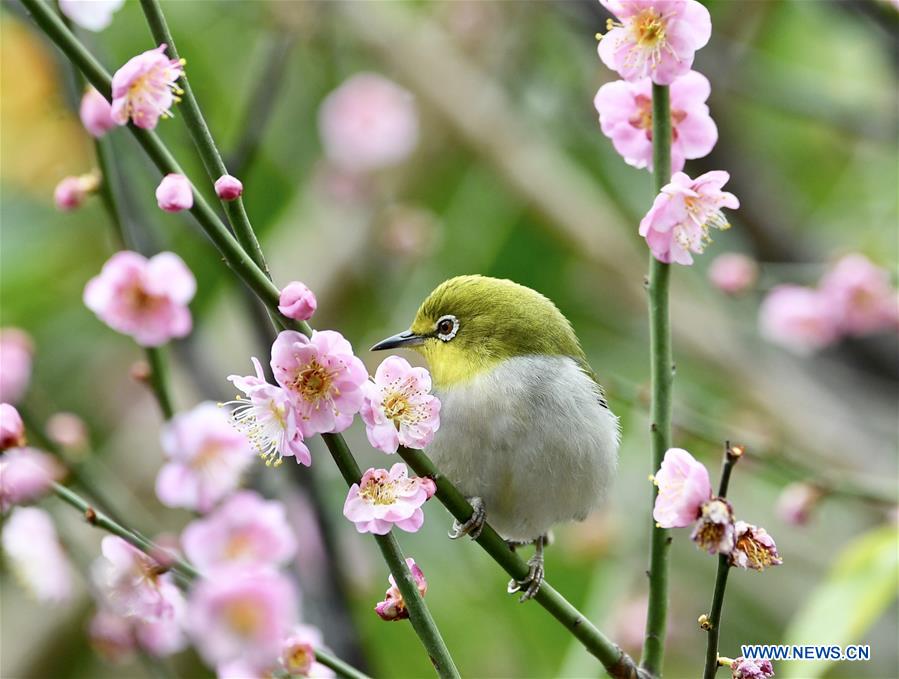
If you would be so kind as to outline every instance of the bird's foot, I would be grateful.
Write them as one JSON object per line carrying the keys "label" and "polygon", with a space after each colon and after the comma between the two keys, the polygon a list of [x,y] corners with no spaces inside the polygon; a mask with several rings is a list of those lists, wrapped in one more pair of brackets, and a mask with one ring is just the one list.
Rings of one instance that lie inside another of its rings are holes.
{"label": "bird's foot", "polygon": [[542,554],[536,554],[528,561],[529,571],[526,577],[521,580],[510,580],[506,591],[510,594],[518,592],[522,592],[518,602],[523,603],[533,598],[538,592],[545,578],[544,560]]}
{"label": "bird's foot", "polygon": [[523,603],[533,598],[538,592],[545,578],[545,574],[543,550],[546,540],[546,536],[540,536],[535,540],[536,548],[535,554],[528,561],[529,570],[527,576],[521,580],[511,580],[508,585],[507,592],[511,594],[518,592],[523,592],[518,602]]}
{"label": "bird's foot", "polygon": [[473,512],[470,518],[462,524],[456,519],[448,535],[452,539],[457,539],[465,535],[469,535],[472,540],[477,539],[480,535],[486,522],[486,509],[483,500],[479,497],[467,498],[473,509]]}

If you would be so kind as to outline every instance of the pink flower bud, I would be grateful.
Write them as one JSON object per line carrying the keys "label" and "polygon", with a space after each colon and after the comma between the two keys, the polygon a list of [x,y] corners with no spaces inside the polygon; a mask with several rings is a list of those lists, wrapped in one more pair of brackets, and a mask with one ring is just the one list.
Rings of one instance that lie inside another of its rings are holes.
{"label": "pink flower bud", "polygon": [[70,211],[80,207],[83,202],[88,195],[96,191],[99,185],[99,178],[93,174],[85,174],[87,175],[65,177],[56,187],[54,193],[54,200],[58,209],[65,211]]}
{"label": "pink flower bud", "polygon": [[236,199],[242,195],[243,191],[243,186],[241,181],[235,177],[227,174],[222,176],[216,180],[214,185],[217,196],[224,201],[231,201]]}
{"label": "pink flower bud", "polygon": [[280,294],[279,305],[279,311],[286,317],[297,320],[307,320],[312,317],[317,307],[317,301],[315,295],[304,283],[297,281],[293,281],[283,288]]}
{"label": "pink flower bud", "polygon": [[95,138],[100,138],[111,129],[117,126],[116,122],[112,119],[110,104],[99,91],[92,87],[88,87],[82,98],[79,111],[81,121],[87,131]]}
{"label": "pink flower bud", "polygon": [[63,448],[76,450],[84,448],[88,442],[88,433],[87,428],[83,420],[75,414],[64,412],[59,412],[50,417],[45,427],[47,436],[54,443]]}
{"label": "pink flower bud", "polygon": [[0,401],[15,404],[20,400],[27,388],[30,380],[33,349],[33,344],[28,334],[17,328],[9,328],[0,329]]}
{"label": "pink flower bud", "polygon": [[755,284],[758,274],[758,266],[752,258],[736,253],[725,253],[715,258],[710,265],[708,272],[708,277],[710,281],[716,288],[729,295],[737,295],[748,290]]}
{"label": "pink flower bud", "polygon": [[807,523],[813,510],[818,503],[822,496],[822,490],[805,482],[794,482],[785,487],[780,494],[776,504],[776,512],[780,519],[791,525],[800,526]]}
{"label": "pink flower bud", "polygon": [[191,209],[193,205],[193,192],[189,181],[184,175],[172,173],[164,176],[156,190],[156,196],[159,207],[163,210],[169,212],[176,212]]}
{"label": "pink flower bud", "polygon": [[0,406],[0,450],[5,450],[9,448],[20,447],[25,446],[24,427],[23,422],[16,408],[8,403],[2,403]]}
{"label": "pink flower bud", "polygon": [[772,664],[768,659],[751,659],[740,656],[734,660],[731,665],[732,679],[768,679],[775,676]]}
{"label": "pink flower bud", "polygon": [[[384,621],[393,621],[407,619],[409,615],[405,602],[392,574],[387,577],[391,586],[385,593],[385,599],[379,602],[375,607],[375,611]],[[423,572],[413,559],[410,557],[406,559],[406,564],[422,597],[426,595],[428,584]]]}

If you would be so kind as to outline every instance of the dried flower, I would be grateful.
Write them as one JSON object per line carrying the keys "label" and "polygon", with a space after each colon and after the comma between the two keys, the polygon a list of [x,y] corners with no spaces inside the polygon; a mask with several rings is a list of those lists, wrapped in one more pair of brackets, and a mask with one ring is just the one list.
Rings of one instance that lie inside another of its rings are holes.
{"label": "dried flower", "polygon": [[735,531],[733,513],[730,503],[722,498],[715,498],[703,504],[700,517],[691,534],[691,539],[695,541],[699,547],[705,550],[710,554],[730,554],[734,546]]}
{"label": "dried flower", "polygon": [[400,445],[421,450],[430,444],[439,426],[440,401],[429,393],[431,389],[431,379],[427,370],[421,367],[413,368],[405,359],[391,355],[381,363],[376,372],[374,381],[366,382],[363,388],[365,399],[361,412],[369,442],[376,448],[386,453],[395,453]]}
{"label": "dried flower", "polygon": [[774,541],[764,528],[758,527],[743,521],[737,521],[734,527],[735,542],[733,550],[730,554],[730,563],[737,567],[761,571],[770,566],[781,565],[782,561]]}
{"label": "dried flower", "polygon": [[[390,586],[385,595],[385,599],[375,606],[375,611],[383,620],[392,621],[407,619],[409,615],[405,602],[392,574],[388,578]],[[406,564],[420,593],[423,598],[428,590],[428,584],[423,572],[411,557],[406,559]]]}

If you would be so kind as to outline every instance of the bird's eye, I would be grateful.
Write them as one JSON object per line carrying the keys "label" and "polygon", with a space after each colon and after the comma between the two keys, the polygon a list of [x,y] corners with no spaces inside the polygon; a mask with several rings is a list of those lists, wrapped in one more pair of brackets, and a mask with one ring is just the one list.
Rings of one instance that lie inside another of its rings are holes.
{"label": "bird's eye", "polygon": [[447,342],[454,338],[458,332],[459,328],[459,321],[454,315],[444,315],[436,322],[436,333],[438,338],[443,341]]}

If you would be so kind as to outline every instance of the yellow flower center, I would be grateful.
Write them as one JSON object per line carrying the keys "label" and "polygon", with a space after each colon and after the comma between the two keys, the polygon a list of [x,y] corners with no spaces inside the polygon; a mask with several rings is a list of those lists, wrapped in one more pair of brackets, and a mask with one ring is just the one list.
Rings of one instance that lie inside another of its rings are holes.
{"label": "yellow flower center", "polygon": [[760,571],[776,563],[771,553],[768,549],[763,548],[758,542],[750,537],[748,533],[744,533],[736,542],[736,550],[743,552],[746,556],[751,567]]}
{"label": "yellow flower center", "polygon": [[642,47],[654,48],[665,42],[666,36],[665,23],[662,17],[653,7],[645,10],[635,17],[632,24],[632,28],[635,40]]}
{"label": "yellow flower center", "polygon": [[361,498],[370,504],[379,505],[389,505],[395,502],[397,486],[396,482],[390,481],[386,474],[384,474],[367,479],[363,484],[359,492]]}
{"label": "yellow flower center", "polygon": [[303,370],[298,373],[291,384],[292,388],[301,394],[305,401],[315,404],[330,393],[332,386],[332,375],[314,358]]}
{"label": "yellow flower center", "polygon": [[224,616],[229,626],[239,635],[245,637],[250,637],[260,626],[263,622],[261,612],[258,606],[251,601],[243,600],[228,604],[224,613]]}
{"label": "yellow flower center", "polygon": [[228,559],[236,559],[248,553],[252,545],[252,541],[249,536],[243,533],[237,533],[228,540],[225,550],[225,554]]}
{"label": "yellow flower center", "polygon": [[394,392],[384,400],[384,410],[386,417],[394,421],[397,427],[399,427],[397,420],[403,417],[409,406],[408,400],[404,394]]}
{"label": "yellow flower center", "polygon": [[308,672],[314,658],[309,647],[304,644],[296,644],[289,652],[286,659],[286,663],[288,671],[293,674],[298,674]]}

